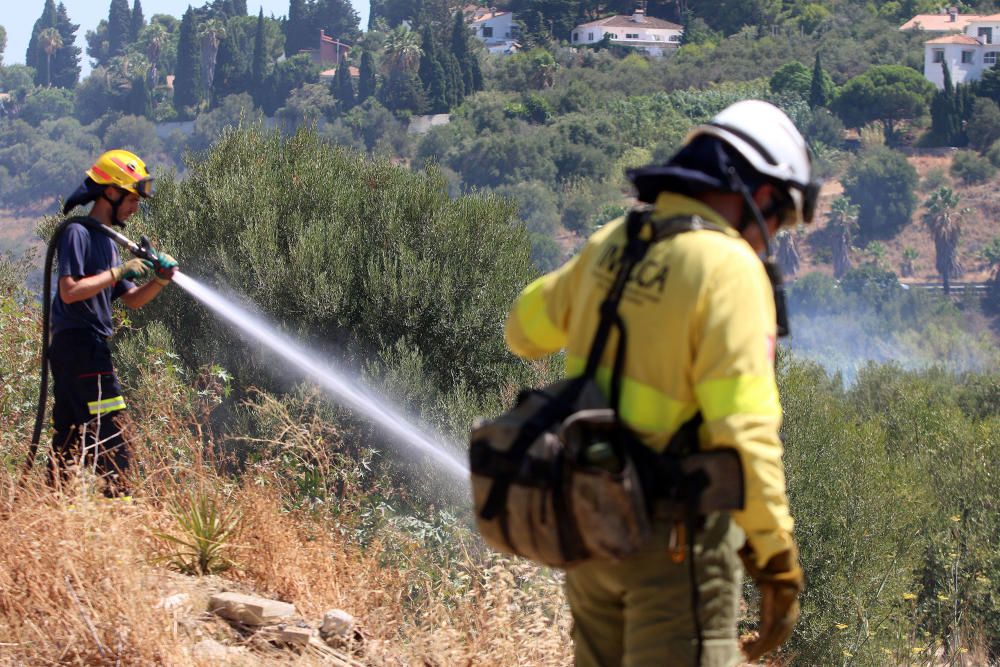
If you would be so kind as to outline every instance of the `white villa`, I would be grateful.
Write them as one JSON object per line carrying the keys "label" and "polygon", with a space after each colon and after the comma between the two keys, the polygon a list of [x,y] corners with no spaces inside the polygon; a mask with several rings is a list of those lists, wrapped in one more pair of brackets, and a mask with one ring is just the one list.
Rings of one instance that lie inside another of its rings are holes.
{"label": "white villa", "polygon": [[607,36],[612,44],[625,46],[643,51],[651,56],[660,57],[672,52],[679,47],[683,33],[683,26],[646,15],[643,10],[638,9],[631,15],[618,15],[582,24],[573,29],[570,42],[575,46],[584,45],[594,45],[600,42]]}
{"label": "white villa", "polygon": [[489,52],[496,54],[509,54],[517,51],[520,47],[516,40],[520,37],[519,27],[516,23],[512,12],[498,10],[494,8],[475,8],[467,14],[470,29],[476,38],[483,42]]}
{"label": "white villa", "polygon": [[956,84],[978,80],[986,70],[994,66],[1000,56],[1000,14],[984,15],[961,15],[953,8],[944,14],[918,15],[903,25],[901,29],[918,29],[940,34],[925,43],[924,76],[939,89],[944,87],[942,63],[947,63],[952,80]]}

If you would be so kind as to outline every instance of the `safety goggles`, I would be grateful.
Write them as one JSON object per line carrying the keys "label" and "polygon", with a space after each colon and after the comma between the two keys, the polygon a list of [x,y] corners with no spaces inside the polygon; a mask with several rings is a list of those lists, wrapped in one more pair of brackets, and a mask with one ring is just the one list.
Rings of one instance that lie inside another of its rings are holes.
{"label": "safety goggles", "polygon": [[[799,215],[801,212],[801,222],[808,224],[812,222],[814,218],[822,183],[818,180],[803,184],[792,181],[784,181],[783,184],[786,188],[786,199],[770,214],[779,214],[781,221],[780,227],[794,226],[799,223]],[[798,192],[798,197],[791,196],[793,190]]]}
{"label": "safety goggles", "polygon": [[150,197],[154,194],[155,184],[155,178],[150,176],[140,179],[133,184],[136,193],[142,198],[146,198]]}
{"label": "safety goggles", "polygon": [[811,223],[814,218],[822,184],[821,181],[814,180],[804,185],[796,183],[789,184],[800,191],[802,200],[802,218],[804,223]]}

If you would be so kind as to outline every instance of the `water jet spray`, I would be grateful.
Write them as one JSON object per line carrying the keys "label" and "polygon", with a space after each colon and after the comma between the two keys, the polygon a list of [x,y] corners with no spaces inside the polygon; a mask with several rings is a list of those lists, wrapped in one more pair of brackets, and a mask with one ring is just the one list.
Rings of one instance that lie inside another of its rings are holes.
{"label": "water jet spray", "polygon": [[[444,440],[440,435],[427,433],[412,423],[400,412],[387,402],[362,388],[359,382],[320,359],[267,322],[186,274],[177,271],[173,279],[174,283],[242,331],[245,335],[266,346],[350,407],[381,425],[387,432],[416,449],[431,456],[453,476],[462,480],[468,478],[468,470],[463,459],[439,445]],[[41,382],[35,426],[23,475],[30,471],[38,448],[47,399],[49,328],[52,263],[59,236],[70,221],[75,221],[105,234],[137,257],[155,263],[157,258],[147,237],[143,236],[138,244],[106,225],[78,218],[64,221],[55,231],[49,243],[44,269],[42,346],[41,353]]]}

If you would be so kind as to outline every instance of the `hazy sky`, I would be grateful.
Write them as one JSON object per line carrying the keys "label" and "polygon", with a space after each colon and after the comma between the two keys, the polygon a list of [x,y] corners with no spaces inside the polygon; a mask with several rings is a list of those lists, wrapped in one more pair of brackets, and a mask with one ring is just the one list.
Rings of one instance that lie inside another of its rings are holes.
{"label": "hazy sky", "polygon": [[[4,0],[5,9],[0,14],[0,25],[5,27],[7,35],[7,46],[2,58],[5,64],[24,63],[27,46],[34,23],[42,13],[45,0]],[[65,4],[71,21],[80,25],[77,35],[77,44],[81,49],[84,76],[90,71],[89,59],[86,55],[85,33],[94,29],[100,20],[107,18],[110,0],[60,0]],[[179,18],[189,5],[200,6],[206,4],[205,0],[140,0],[146,21],[154,14],[169,14]],[[289,0],[248,0],[248,12],[255,16],[262,6],[265,16],[283,17],[288,13]],[[368,26],[369,0],[350,0],[360,16],[360,25],[363,30]],[[135,0],[128,0],[130,8]]]}

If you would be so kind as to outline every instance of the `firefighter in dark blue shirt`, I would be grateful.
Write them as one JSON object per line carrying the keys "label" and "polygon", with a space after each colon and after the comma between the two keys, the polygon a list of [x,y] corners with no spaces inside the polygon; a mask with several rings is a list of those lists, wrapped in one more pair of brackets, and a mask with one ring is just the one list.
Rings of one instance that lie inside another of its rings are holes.
{"label": "firefighter in dark blue shirt", "polygon": [[[140,199],[151,196],[153,182],[143,161],[129,151],[113,150],[102,154],[87,172],[87,179],[64,204],[65,215],[76,207],[94,202],[89,214],[67,225],[58,241],[58,289],[53,301],[49,357],[54,386],[53,426],[54,435],[49,464],[49,479],[56,486],[66,480],[69,467],[77,465],[92,469],[103,482],[103,492],[110,497],[128,493],[125,475],[129,462],[129,448],[122,431],[121,416],[126,406],[112,363],[108,340],[113,332],[111,302],[117,298],[132,310],[143,306],[157,296],[173,277],[178,264],[168,255],[159,253],[155,271],[153,263],[137,258],[122,262],[116,244],[94,224],[121,226],[138,210]],[[131,281],[153,277],[139,287]]]}

